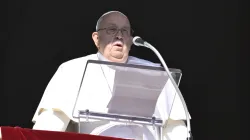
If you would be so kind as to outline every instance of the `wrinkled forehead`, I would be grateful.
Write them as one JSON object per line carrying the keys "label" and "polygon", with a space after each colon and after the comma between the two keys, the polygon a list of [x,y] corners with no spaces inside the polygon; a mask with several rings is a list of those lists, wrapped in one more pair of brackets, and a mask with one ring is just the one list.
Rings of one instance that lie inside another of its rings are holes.
{"label": "wrinkled forehead", "polygon": [[109,13],[105,15],[102,17],[101,18],[97,26],[97,28],[103,28],[113,26],[115,26],[119,28],[128,28],[130,27],[130,23],[128,19],[124,14],[117,12],[111,12],[113,13]]}

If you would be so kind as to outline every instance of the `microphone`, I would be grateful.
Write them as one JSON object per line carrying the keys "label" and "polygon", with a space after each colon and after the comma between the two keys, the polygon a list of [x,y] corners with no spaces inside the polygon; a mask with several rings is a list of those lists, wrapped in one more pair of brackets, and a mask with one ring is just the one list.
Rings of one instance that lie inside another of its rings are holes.
{"label": "microphone", "polygon": [[150,49],[156,54],[158,58],[161,62],[164,68],[167,73],[167,74],[169,77],[169,78],[173,84],[174,87],[176,91],[180,98],[183,105],[187,121],[187,130],[188,138],[186,139],[191,140],[193,139],[191,132],[191,127],[189,115],[189,110],[188,112],[187,106],[183,97],[178,87],[169,70],[164,60],[161,55],[157,50],[157,49],[152,46],[152,45],[145,41],[141,38],[139,36],[135,36],[133,39],[133,44],[137,46],[143,46]]}
{"label": "microphone", "polygon": [[137,36],[133,38],[133,44],[137,46],[145,46],[144,43],[145,41],[138,36]]}

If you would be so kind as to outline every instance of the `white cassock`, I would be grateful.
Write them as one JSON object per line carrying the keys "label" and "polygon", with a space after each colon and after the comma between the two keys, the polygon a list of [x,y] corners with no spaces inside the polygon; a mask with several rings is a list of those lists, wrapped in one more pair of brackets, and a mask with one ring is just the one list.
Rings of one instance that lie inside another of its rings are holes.
{"label": "white cassock", "polygon": [[[79,120],[72,117],[72,114],[75,103],[85,67],[88,60],[99,60],[108,61],[99,53],[93,54],[66,62],[61,65],[49,83],[46,89],[39,105],[32,120],[35,124],[32,129],[59,131],[66,131],[70,128],[71,122],[78,122]],[[164,140],[186,140],[187,136],[187,129],[183,120],[186,120],[185,112],[179,96],[177,95],[174,97],[167,94],[161,94],[158,99],[155,111],[155,116],[161,118],[165,121],[167,121],[167,126],[163,130]],[[93,68],[93,72],[88,76],[94,79],[82,84],[89,85],[83,87],[79,95],[78,100],[80,100],[82,104],[79,106],[98,112],[107,112],[107,106],[112,95],[110,89],[107,85],[107,77],[109,78],[113,76],[109,74],[110,69],[101,69],[106,73],[105,77],[99,68]],[[88,122],[81,123],[81,132],[89,134],[108,136],[124,138],[130,138],[138,140],[155,140],[155,133],[151,126],[132,125],[103,121],[91,120]],[[131,64],[153,66],[159,67],[160,65],[149,61],[130,56],[129,57],[127,63]],[[168,80],[164,89],[163,92],[168,93],[174,93],[170,90],[174,90],[172,84],[167,84],[171,81]],[[169,113],[172,106],[168,104],[168,100],[172,102],[174,100],[170,116]],[[87,93],[89,94],[82,94]]]}

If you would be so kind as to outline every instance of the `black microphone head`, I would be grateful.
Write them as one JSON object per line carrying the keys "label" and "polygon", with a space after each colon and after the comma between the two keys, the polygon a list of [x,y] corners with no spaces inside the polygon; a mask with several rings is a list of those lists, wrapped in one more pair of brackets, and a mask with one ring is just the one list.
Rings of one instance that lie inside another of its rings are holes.
{"label": "black microphone head", "polygon": [[144,46],[144,40],[139,37],[140,36],[135,36],[133,39],[133,44],[137,46]]}

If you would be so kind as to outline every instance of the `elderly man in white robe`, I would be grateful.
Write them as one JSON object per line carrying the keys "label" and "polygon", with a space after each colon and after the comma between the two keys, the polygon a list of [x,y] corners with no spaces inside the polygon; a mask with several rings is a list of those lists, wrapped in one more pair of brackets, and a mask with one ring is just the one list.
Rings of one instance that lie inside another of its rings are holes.
{"label": "elderly man in white robe", "polygon": [[[64,63],[60,66],[51,80],[48,85],[32,120],[34,123],[33,129],[40,130],[63,131],[71,131],[74,125],[79,120],[72,119],[72,114],[83,72],[87,61],[90,60],[98,60],[122,63],[160,67],[160,65],[149,61],[130,56],[129,53],[132,43],[131,25],[127,17],[122,13],[118,11],[112,11],[104,14],[98,20],[96,27],[96,31],[92,33],[92,38],[97,48],[98,52],[84,57],[74,59]],[[124,138],[130,138],[138,140],[156,140],[153,130],[147,127],[143,127],[139,125],[134,125],[114,123],[106,121],[94,121],[81,124],[81,131],[88,134],[101,135]],[[185,118],[185,113],[180,98],[176,96],[170,117],[167,121],[167,127],[163,129],[164,140],[186,140],[187,136],[187,128],[184,122]],[[93,70],[94,81],[95,87],[90,86],[87,90],[91,90],[91,95],[84,98],[81,101],[95,108],[99,111],[105,110],[107,106],[107,101],[111,96],[105,92],[109,90],[102,86],[105,82],[103,77],[99,75],[97,70]],[[157,109],[168,105],[161,100],[163,96],[158,98]],[[92,99],[92,101],[88,100]]]}

